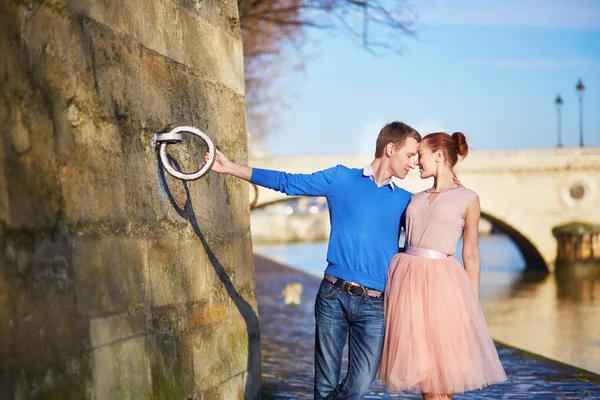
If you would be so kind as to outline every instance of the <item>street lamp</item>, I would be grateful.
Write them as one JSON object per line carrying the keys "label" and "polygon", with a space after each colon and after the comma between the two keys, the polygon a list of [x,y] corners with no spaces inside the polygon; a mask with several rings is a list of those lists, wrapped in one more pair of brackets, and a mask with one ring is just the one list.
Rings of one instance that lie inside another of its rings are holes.
{"label": "street lamp", "polygon": [[555,102],[557,113],[557,125],[558,143],[557,147],[562,147],[561,132],[561,110],[563,103],[562,97],[558,94],[555,100]]}
{"label": "street lamp", "polygon": [[578,94],[579,100],[579,139],[580,147],[584,147],[583,134],[583,97],[585,89],[585,87],[580,78],[576,86],[576,90]]}

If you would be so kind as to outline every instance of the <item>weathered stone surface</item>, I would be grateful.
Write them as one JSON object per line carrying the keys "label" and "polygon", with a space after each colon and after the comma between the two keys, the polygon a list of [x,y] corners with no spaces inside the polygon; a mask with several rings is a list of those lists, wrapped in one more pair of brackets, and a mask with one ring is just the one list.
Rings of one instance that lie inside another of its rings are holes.
{"label": "weathered stone surface", "polygon": [[244,400],[244,389],[246,382],[246,376],[243,374],[239,374],[228,380],[224,382],[216,388],[217,398],[225,399],[240,400]]}
{"label": "weathered stone surface", "polygon": [[[10,225],[10,208],[8,186],[7,181],[4,170],[0,170],[0,222],[5,225]],[[5,158],[4,141],[0,141],[0,165],[5,165]],[[5,125],[2,121],[4,121],[0,117],[0,124]]]}
{"label": "weathered stone surface", "polygon": [[94,318],[90,320],[90,334],[91,344],[94,348],[110,344],[144,334],[147,330],[149,323],[149,316],[145,310],[140,310],[129,313],[106,317]]}
{"label": "weathered stone surface", "polygon": [[241,41],[235,39],[229,35],[223,34],[218,34],[215,28],[201,19],[187,13],[182,15],[181,23],[184,34],[184,42],[185,64],[191,66],[202,78],[217,77],[219,82],[238,94],[244,95],[244,80],[239,78],[243,75],[243,49]]}
{"label": "weathered stone surface", "polygon": [[201,78],[222,84],[238,94],[244,94],[243,69],[243,52],[235,5],[225,5],[226,13],[222,12],[224,2],[220,4],[216,2],[206,2],[206,7],[201,7],[197,13],[193,3],[186,8],[179,6],[174,2],[166,2],[155,0],[136,3],[122,0],[107,4],[91,0],[72,2],[76,12],[111,28],[121,35],[132,38],[144,47],[164,57],[185,65],[194,70]]}
{"label": "weathered stone surface", "polygon": [[77,302],[79,310],[85,315],[96,316],[112,313],[132,312],[149,307],[150,291],[149,293],[148,254],[146,241],[123,237],[106,237],[98,238],[83,237],[73,239],[73,265],[75,273],[74,277],[77,293]]}
{"label": "weathered stone surface", "polygon": [[217,333],[206,330],[193,334],[191,340],[193,348],[194,376],[194,380],[197,390],[201,392],[203,388],[213,387],[221,383],[220,376],[230,376],[236,373],[239,373],[248,368],[248,335],[243,325],[239,324],[229,325],[227,330]]}
{"label": "weathered stone surface", "polygon": [[152,395],[152,386],[149,354],[145,337],[142,337],[94,349],[92,353],[94,369],[94,399],[150,399]]}
{"label": "weathered stone surface", "polygon": [[64,398],[82,398],[87,393],[91,378],[91,370],[85,351],[89,346],[86,320],[82,319],[76,304],[76,290],[74,282],[69,243],[64,232],[51,235],[40,234],[36,237],[19,235],[9,230],[8,235],[1,238],[3,254],[0,258],[0,287],[3,294],[0,298],[0,318],[2,322],[0,332],[0,344],[1,374],[0,388],[14,394],[16,398],[30,398],[43,393],[65,393]]}
{"label": "weathered stone surface", "polygon": [[154,333],[151,338],[152,370],[153,393],[156,398],[186,398],[193,398],[194,391],[192,354],[189,335],[185,334],[184,330],[187,305],[172,305],[153,309],[152,329]]}
{"label": "weathered stone surface", "polygon": [[10,131],[10,138],[13,149],[19,154],[25,153],[31,149],[31,140],[29,130],[23,125],[21,113],[17,110],[15,118],[15,122]]}
{"label": "weathered stone surface", "polygon": [[96,125],[91,121],[85,121],[74,129],[74,143],[72,155],[60,170],[60,178],[64,198],[66,218],[69,224],[90,223],[109,220],[119,223],[124,223],[126,209],[125,198],[125,174],[120,143],[119,131],[115,125],[100,122]]}
{"label": "weathered stone surface", "polygon": [[25,48],[31,81],[37,90],[42,90],[47,101],[54,103],[78,97],[89,102],[88,96],[93,92],[93,79],[90,75],[90,60],[85,48],[80,25],[77,20],[70,18],[59,11],[33,2],[31,9],[22,13],[22,36],[27,39],[23,41]]}
{"label": "weathered stone surface", "polygon": [[[7,0],[2,4],[0,48],[0,124],[6,128],[6,140],[0,143],[0,288],[0,398],[121,399],[196,398],[210,390],[222,398],[257,398],[260,385],[259,373],[258,324],[250,244],[247,185],[211,173],[199,181],[184,183],[164,174],[155,152],[154,133],[189,124],[205,130],[219,146],[237,159],[246,159],[242,49],[235,1],[145,0],[141,2],[89,0]],[[174,161],[184,170],[197,169],[206,146],[188,139],[168,149]],[[210,360],[222,360],[214,370],[206,370],[197,348]]]}
{"label": "weathered stone surface", "polygon": [[237,2],[233,2],[226,0],[215,0],[211,1],[207,0],[178,0],[178,3],[184,7],[215,26],[220,28],[235,37],[240,37],[241,33],[241,28],[239,22],[239,15],[237,7]]}
{"label": "weathered stone surface", "polygon": [[182,242],[170,241],[153,241],[148,254],[150,277],[152,288],[152,306],[157,307],[166,305],[191,301],[195,302],[209,299],[213,296],[212,289],[216,279],[214,270],[210,266],[208,259],[202,251],[198,251],[200,247],[196,241],[188,240]]}

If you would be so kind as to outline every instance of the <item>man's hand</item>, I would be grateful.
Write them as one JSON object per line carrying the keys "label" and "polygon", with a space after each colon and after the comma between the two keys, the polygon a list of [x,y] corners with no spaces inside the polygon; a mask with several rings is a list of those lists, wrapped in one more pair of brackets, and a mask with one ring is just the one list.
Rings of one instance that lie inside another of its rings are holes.
{"label": "man's hand", "polygon": [[[212,166],[212,171],[223,174],[224,173],[229,173],[232,163],[228,159],[222,152],[215,148],[215,160]],[[209,152],[205,152],[204,163],[208,162],[209,156]]]}
{"label": "man's hand", "polygon": [[[246,166],[239,165],[232,162],[220,151],[217,149],[215,149],[215,160],[212,166],[211,170],[218,173],[223,174],[229,174],[248,181],[251,179],[252,173],[252,169]],[[209,158],[209,153],[207,152],[205,153],[204,162],[206,163]]]}

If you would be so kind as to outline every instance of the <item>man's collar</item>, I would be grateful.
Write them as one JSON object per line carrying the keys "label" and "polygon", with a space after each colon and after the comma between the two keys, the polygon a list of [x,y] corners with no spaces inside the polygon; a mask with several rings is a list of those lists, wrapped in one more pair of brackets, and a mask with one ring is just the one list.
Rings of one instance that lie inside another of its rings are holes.
{"label": "man's collar", "polygon": [[[373,182],[377,183],[375,179],[373,170],[371,164],[367,164],[363,169],[363,176],[369,177]],[[378,187],[389,185],[393,191],[395,187],[393,183],[392,178],[388,178],[390,179],[386,182],[380,185],[378,183]]]}

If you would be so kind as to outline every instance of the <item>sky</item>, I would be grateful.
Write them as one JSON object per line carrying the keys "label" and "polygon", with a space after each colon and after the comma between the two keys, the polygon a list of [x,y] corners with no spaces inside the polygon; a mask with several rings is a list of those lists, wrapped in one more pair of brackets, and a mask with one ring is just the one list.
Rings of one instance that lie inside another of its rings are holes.
{"label": "sky", "polygon": [[401,38],[401,54],[389,52],[376,56],[364,50],[356,40],[346,35],[314,32],[302,51],[312,55],[303,70],[282,78],[276,88],[284,95],[286,105],[276,112],[277,128],[262,141],[268,152],[277,155],[342,154],[372,153],[378,132],[385,123],[400,120],[414,127],[423,134],[436,131],[463,131],[473,149],[551,148],[558,144],[556,97],[560,93],[564,102],[561,113],[563,147],[579,146],[579,102],[575,86],[580,78],[586,87],[583,100],[584,144],[590,147],[600,147],[600,0],[412,0],[409,5],[418,17],[414,27],[418,36]]}

